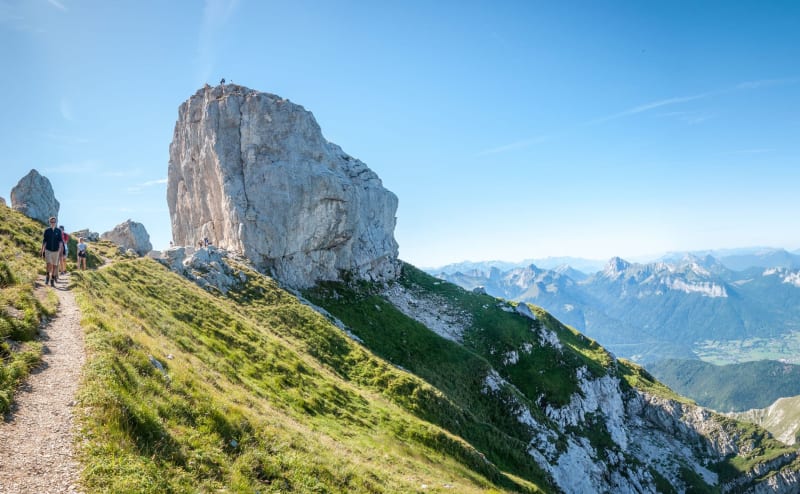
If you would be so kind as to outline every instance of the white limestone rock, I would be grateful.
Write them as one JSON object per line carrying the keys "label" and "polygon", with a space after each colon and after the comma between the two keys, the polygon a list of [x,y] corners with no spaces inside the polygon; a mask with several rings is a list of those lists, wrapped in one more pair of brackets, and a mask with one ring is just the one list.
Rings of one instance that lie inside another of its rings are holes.
{"label": "white limestone rock", "polygon": [[60,206],[54,195],[54,191],[50,182],[47,178],[39,174],[37,170],[32,169],[26,176],[22,178],[12,190],[10,196],[12,208],[23,213],[27,216],[46,224],[51,216],[58,217]]}
{"label": "white limestone rock", "polygon": [[197,249],[182,247],[173,247],[161,253],[157,260],[173,271],[190,280],[206,290],[216,290],[223,294],[227,294],[229,290],[242,286],[248,280],[248,276],[239,266],[235,268],[230,265],[239,263],[240,261],[231,261],[228,252],[212,246]]}
{"label": "white limestone rock", "polygon": [[152,248],[148,234],[143,224],[128,219],[124,222],[114,227],[113,230],[106,232],[101,235],[102,239],[111,241],[125,250],[131,250],[140,256],[147,254]]}
{"label": "white limestone rock", "polygon": [[397,197],[383,187],[380,178],[364,164],[325,139],[313,115],[302,107],[278,96],[234,85],[202,88],[180,107],[170,151],[167,197],[174,239],[177,244],[192,245],[207,237],[214,245],[245,255],[260,269],[271,272],[284,284],[297,288],[309,287],[321,280],[338,280],[345,272],[357,279],[380,281],[395,279],[399,273],[398,246],[394,238]]}
{"label": "white limestone rock", "polygon": [[100,234],[92,231],[87,228],[74,232],[73,235],[76,239],[82,237],[85,241],[95,242],[100,239]]}
{"label": "white limestone rock", "polygon": [[521,301],[516,307],[516,312],[521,315],[535,321],[538,320],[536,316],[527,304]]}

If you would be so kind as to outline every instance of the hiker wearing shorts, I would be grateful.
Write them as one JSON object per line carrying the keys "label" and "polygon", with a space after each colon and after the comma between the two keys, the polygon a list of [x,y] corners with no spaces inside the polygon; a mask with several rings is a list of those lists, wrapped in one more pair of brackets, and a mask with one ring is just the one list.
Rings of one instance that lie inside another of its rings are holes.
{"label": "hiker wearing shorts", "polygon": [[43,240],[41,250],[41,255],[45,258],[47,271],[45,280],[45,284],[50,284],[53,288],[58,276],[58,272],[61,252],[62,254],[63,239],[61,230],[56,227],[56,217],[50,217],[49,220],[50,227],[45,230],[43,236]]}
{"label": "hiker wearing shorts", "polygon": [[83,237],[79,237],[79,242],[77,245],[77,258],[79,266],[81,270],[86,270],[87,249],[87,245],[85,242]]}

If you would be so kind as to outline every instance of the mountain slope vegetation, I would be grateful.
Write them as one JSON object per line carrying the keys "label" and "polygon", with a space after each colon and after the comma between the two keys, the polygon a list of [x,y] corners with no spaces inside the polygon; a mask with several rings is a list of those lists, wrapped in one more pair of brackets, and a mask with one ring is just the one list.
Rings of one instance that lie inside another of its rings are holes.
{"label": "mountain slope vegetation", "polygon": [[150,259],[117,262],[106,269],[77,275],[78,297],[83,311],[91,355],[81,401],[86,413],[83,423],[89,441],[83,446],[87,486],[91,491],[192,492],[230,488],[238,492],[417,492],[423,485],[432,493],[451,487],[461,492],[539,492],[536,484],[506,475],[460,438],[416,416],[412,411],[427,406],[450,407],[446,399],[429,384],[372,356],[326,320],[265,277],[246,271],[249,281],[243,289],[226,297],[207,293]]}
{"label": "mountain slope vegetation", "polygon": [[0,414],[4,414],[10,407],[13,391],[20,381],[26,377],[34,366],[40,362],[42,346],[34,340],[39,324],[46,318],[55,314],[57,302],[55,295],[46,291],[36,291],[36,277],[45,272],[44,261],[38,258],[44,225],[16,212],[4,205],[0,205]]}
{"label": "mountain slope vegetation", "polygon": [[[471,293],[404,264],[402,279],[388,285],[359,282],[325,283],[303,294],[317,309],[241,262],[227,259],[241,283],[226,293],[201,288],[151,259],[116,256],[107,267],[73,274],[73,288],[82,310],[88,356],[76,410],[82,433],[77,445],[86,492],[598,492],[740,492],[768,482],[783,487],[800,469],[797,451],[772,440],[763,430],[703,411],[663,386],[639,366],[615,358],[595,342],[560,323],[543,310]],[[35,267],[37,253],[22,249],[19,258]]]}
{"label": "mountain slope vegetation", "polygon": [[724,365],[716,365],[698,360],[686,360],[675,359],[661,361],[648,365],[648,370],[661,381],[681,394],[695,400],[702,405],[723,412],[743,411],[756,408],[765,408],[781,397],[800,395],[800,366],[774,361],[758,361]]}

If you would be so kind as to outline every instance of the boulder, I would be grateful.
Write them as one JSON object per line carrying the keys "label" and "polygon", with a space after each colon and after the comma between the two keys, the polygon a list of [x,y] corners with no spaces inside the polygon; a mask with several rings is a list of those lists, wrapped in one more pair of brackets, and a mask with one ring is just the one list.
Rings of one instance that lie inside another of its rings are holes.
{"label": "boulder", "polygon": [[152,248],[148,234],[143,224],[128,219],[128,220],[114,227],[113,230],[103,233],[100,238],[111,241],[119,246],[126,251],[130,250],[141,256],[147,254]]}
{"label": "boulder", "polygon": [[23,213],[27,216],[46,224],[51,216],[58,217],[60,206],[59,202],[55,198],[52,186],[49,180],[45,177],[39,174],[37,170],[33,169],[25,176],[21,179],[11,191],[10,197],[12,208]]}
{"label": "boulder", "polygon": [[0,205],[4,206],[8,206],[7,205],[5,198],[1,197],[0,198]]}
{"label": "boulder", "polygon": [[520,302],[516,307],[516,312],[519,314],[532,320],[537,320],[536,316],[530,308],[526,302]]}
{"label": "boulder", "polygon": [[83,229],[73,233],[72,236],[76,238],[76,240],[81,237],[86,241],[95,242],[100,239],[100,234],[96,232],[93,232],[88,229]]}
{"label": "boulder", "polygon": [[217,290],[224,295],[231,289],[240,286],[248,280],[247,275],[241,270],[232,268],[229,261],[230,257],[226,251],[210,246],[194,250],[184,247],[173,247],[163,252],[158,260],[171,270],[194,282],[201,287],[209,291]]}
{"label": "boulder", "polygon": [[341,280],[344,276],[375,281],[394,279],[399,273],[398,246],[394,238],[397,197],[382,186],[380,178],[362,162],[348,155],[338,146],[326,140],[312,114],[302,107],[278,96],[235,85],[202,88],[180,107],[170,151],[167,198],[175,244],[192,245],[207,237],[212,244],[247,257],[260,270],[270,272],[285,285],[297,288],[312,286],[319,280]]}

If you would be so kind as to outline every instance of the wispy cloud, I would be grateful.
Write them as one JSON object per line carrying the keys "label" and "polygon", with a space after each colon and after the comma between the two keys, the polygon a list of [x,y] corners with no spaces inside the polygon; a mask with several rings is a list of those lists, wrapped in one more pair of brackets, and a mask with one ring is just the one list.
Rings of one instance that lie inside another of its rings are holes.
{"label": "wispy cloud", "polygon": [[47,0],[50,5],[62,11],[66,11],[68,10],[64,4],[58,0]]}
{"label": "wispy cloud", "polygon": [[768,79],[749,81],[743,82],[736,85],[736,89],[758,89],[762,88],[797,84],[800,83],[800,78],[780,78],[778,79]]}
{"label": "wispy cloud", "polygon": [[700,100],[719,93],[719,91],[714,91],[695,95],[674,97],[659,100],[646,103],[627,109],[623,111],[602,117],[585,122],[583,125],[594,125],[629,116],[668,106],[684,103],[691,101]]}
{"label": "wispy cloud", "polygon": [[[658,109],[663,109],[716,96],[742,91],[768,88],[778,86],[800,84],[800,77],[792,78],[765,79],[741,82],[731,87],[690,95],[665,98],[645,103],[611,114],[581,123],[577,126],[592,126]],[[477,156],[496,154],[526,148],[532,145],[554,139],[557,134],[548,134],[513,142],[479,152]],[[675,118],[689,125],[696,125],[715,118],[714,114],[706,111],[696,110],[686,111],[667,111],[659,113],[658,116]]]}
{"label": "wispy cloud", "polygon": [[152,187],[158,185],[166,184],[168,180],[167,178],[152,180],[138,184],[127,187],[127,191],[132,193],[139,192],[146,188]]}

